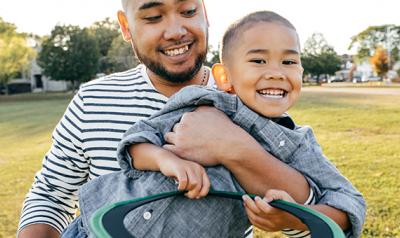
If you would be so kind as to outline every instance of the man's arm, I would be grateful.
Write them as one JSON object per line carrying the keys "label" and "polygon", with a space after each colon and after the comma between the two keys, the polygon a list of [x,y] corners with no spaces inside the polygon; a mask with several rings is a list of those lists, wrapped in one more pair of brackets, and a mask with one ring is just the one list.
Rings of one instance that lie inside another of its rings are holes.
{"label": "man's arm", "polygon": [[207,166],[208,165],[222,164],[229,169],[247,192],[261,195],[270,189],[278,189],[286,191],[299,203],[303,203],[307,198],[309,194],[309,188],[306,179],[297,171],[277,159],[267,152],[259,145],[257,141],[244,130],[232,122],[225,114],[214,108],[210,107],[201,107],[194,112],[186,113],[181,119],[180,123],[175,125],[172,132],[165,135],[165,139],[169,143],[163,147],[183,158],[191,160]]}
{"label": "man's arm", "polygon": [[18,237],[22,238],[29,237],[57,237],[66,227],[75,215],[78,191],[79,186],[86,181],[88,173],[88,165],[86,159],[82,157],[81,142],[75,138],[80,138],[80,119],[76,117],[84,118],[82,114],[83,103],[79,95],[76,95],[68,107],[64,115],[56,127],[53,133],[53,144],[43,160],[42,167],[40,171],[36,174],[34,182],[28,194],[25,199],[18,229]]}
{"label": "man's arm", "polygon": [[[345,229],[349,226],[349,217],[352,224],[353,233],[357,235],[360,231],[364,219],[365,203],[357,190],[326,160],[317,144],[308,133],[300,138],[303,142],[297,146],[289,146],[288,140],[281,146],[280,142],[282,138],[279,133],[270,133],[266,132],[261,136],[277,136],[273,140],[279,144],[271,149],[285,150],[289,147],[292,147],[291,155],[283,160],[289,164],[281,164],[263,149],[257,149],[257,143],[248,138],[246,134],[241,135],[242,144],[238,143],[236,139],[240,132],[231,133],[236,130],[221,118],[215,119],[218,113],[209,108],[204,108],[195,113],[188,113],[181,120],[182,125],[175,126],[173,133],[166,134],[166,139],[172,144],[165,147],[181,156],[189,159],[202,162],[204,157],[206,163],[210,164],[220,161],[235,175],[245,189],[252,193],[261,194],[271,188],[285,190],[299,203],[303,203],[291,189],[290,185],[301,187],[304,181],[298,181],[293,170],[288,170],[284,167],[289,165],[306,176],[310,184],[318,194],[317,198],[321,200],[322,204],[315,205],[315,209],[320,211],[329,216]],[[222,142],[234,142],[230,150]],[[211,125],[203,124],[204,117]],[[192,147],[205,149],[191,151]],[[214,143],[219,148],[211,148]],[[261,188],[261,193],[256,191]],[[191,128],[190,125],[197,125]],[[202,140],[197,141],[198,137]],[[228,134],[228,138],[224,137]]]}
{"label": "man's arm", "polygon": [[22,230],[19,233],[18,237],[21,238],[56,238],[60,237],[60,234],[56,229],[49,225],[45,224],[34,224],[26,227]]}

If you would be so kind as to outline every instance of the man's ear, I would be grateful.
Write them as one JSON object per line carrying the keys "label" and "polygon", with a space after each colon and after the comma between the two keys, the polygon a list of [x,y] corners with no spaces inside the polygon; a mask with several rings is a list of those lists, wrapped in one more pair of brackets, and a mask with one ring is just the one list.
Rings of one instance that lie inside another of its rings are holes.
{"label": "man's ear", "polygon": [[118,11],[117,15],[118,19],[118,20],[122,34],[123,37],[125,41],[130,42],[132,38],[129,28],[127,19],[125,13],[122,11]]}
{"label": "man's ear", "polygon": [[231,83],[228,78],[227,71],[224,65],[220,63],[217,63],[212,66],[212,73],[216,83],[219,89],[226,92],[230,93],[234,93],[233,89],[233,85]]}

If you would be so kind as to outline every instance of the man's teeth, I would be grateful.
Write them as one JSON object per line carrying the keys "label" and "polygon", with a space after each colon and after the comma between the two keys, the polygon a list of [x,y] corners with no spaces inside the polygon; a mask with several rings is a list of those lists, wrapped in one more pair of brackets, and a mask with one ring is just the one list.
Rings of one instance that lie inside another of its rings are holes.
{"label": "man's teeth", "polygon": [[286,91],[279,89],[264,89],[262,90],[258,90],[257,92],[262,95],[264,96],[277,98],[281,98],[285,96]]}
{"label": "man's teeth", "polygon": [[183,47],[182,48],[169,50],[165,50],[164,53],[169,56],[175,56],[180,55],[187,52],[189,50],[189,46],[187,45]]}

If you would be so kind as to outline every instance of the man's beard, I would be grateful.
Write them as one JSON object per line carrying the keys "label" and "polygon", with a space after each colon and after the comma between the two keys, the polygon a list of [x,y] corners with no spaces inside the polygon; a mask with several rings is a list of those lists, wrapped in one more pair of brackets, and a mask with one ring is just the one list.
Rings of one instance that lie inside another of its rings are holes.
{"label": "man's beard", "polygon": [[139,60],[141,62],[149,69],[154,73],[166,80],[173,83],[183,83],[189,81],[199,72],[206,57],[207,51],[206,50],[198,55],[193,66],[184,72],[176,73],[168,71],[161,63],[153,60],[143,54],[137,49],[135,44],[133,44],[134,49],[136,56]]}

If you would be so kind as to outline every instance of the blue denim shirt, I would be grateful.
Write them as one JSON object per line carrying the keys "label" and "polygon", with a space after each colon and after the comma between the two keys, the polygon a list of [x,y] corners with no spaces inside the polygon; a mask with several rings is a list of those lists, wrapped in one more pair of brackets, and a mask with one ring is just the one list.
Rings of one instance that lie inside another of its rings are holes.
{"label": "blue denim shirt", "polygon": [[[240,126],[255,138],[265,150],[293,168],[301,172],[307,179],[317,198],[318,204],[326,204],[346,212],[349,216],[352,227],[347,236],[359,237],[364,222],[366,205],[362,196],[342,174],[324,156],[318,144],[310,127],[300,127],[293,124],[294,128],[288,128],[277,123],[254,112],[244,105],[238,97],[209,88],[194,86],[189,86],[172,96],[163,109],[146,120],[138,122],[126,132],[118,148],[117,155],[122,171],[102,176],[84,185],[80,191],[80,203],[83,225],[87,228],[88,221],[93,212],[103,205],[135,197],[140,197],[161,192],[175,190],[176,186],[172,180],[156,172],[140,171],[132,168],[131,159],[127,153],[127,148],[132,144],[146,142],[161,146],[165,143],[163,135],[171,130],[174,125],[179,121],[183,113],[195,110],[198,106],[207,105],[213,106],[222,111],[235,123]],[[126,226],[138,236],[157,237],[167,234],[173,237],[241,237],[249,225],[243,207],[240,202],[219,198],[206,198],[198,200],[191,200],[184,198],[174,198],[164,200],[138,208],[129,215]],[[222,166],[206,167],[213,189],[243,192],[243,190],[229,171]],[[151,219],[145,220],[142,215],[147,212],[151,213]]]}

